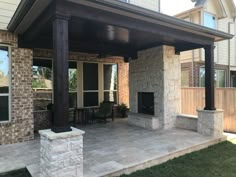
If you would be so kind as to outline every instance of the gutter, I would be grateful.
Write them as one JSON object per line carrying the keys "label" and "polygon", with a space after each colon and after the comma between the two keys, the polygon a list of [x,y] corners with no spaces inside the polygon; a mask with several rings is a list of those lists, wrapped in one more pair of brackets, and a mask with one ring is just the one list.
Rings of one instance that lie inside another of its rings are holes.
{"label": "gutter", "polygon": [[18,28],[17,27],[26,15],[28,11],[31,7],[34,4],[35,0],[21,0],[19,5],[18,6],[16,10],[7,27],[7,28],[10,32],[14,32],[14,29]]}
{"label": "gutter", "polygon": [[39,16],[49,5],[53,0],[22,0],[16,11],[11,20],[7,28],[8,28],[9,31],[14,32],[17,34],[23,34],[34,21],[35,19],[39,17]]}

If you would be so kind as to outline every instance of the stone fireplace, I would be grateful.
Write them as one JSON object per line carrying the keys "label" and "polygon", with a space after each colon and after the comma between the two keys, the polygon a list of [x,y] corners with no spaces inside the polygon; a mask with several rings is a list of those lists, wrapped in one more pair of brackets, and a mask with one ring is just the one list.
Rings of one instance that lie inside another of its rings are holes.
{"label": "stone fireplace", "polygon": [[161,46],[157,47],[138,52],[138,56],[137,60],[131,60],[129,66],[129,77],[130,99],[130,113],[128,119],[129,124],[149,129],[167,129],[175,127],[177,115],[180,113],[181,85],[180,81],[181,81],[180,73],[181,67],[179,57],[179,55],[175,55],[175,48],[168,46]]}

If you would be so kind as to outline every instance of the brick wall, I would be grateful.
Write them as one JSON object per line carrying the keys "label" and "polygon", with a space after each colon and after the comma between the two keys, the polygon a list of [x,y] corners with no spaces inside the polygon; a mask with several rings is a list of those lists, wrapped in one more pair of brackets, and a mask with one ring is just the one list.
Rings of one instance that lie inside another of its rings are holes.
{"label": "brick wall", "polygon": [[10,56],[11,60],[11,119],[9,123],[0,123],[0,144],[6,144],[20,142],[28,140],[33,139],[34,136],[33,131],[33,95],[31,86],[32,72],[32,51],[28,49],[17,48],[17,36],[11,33],[4,31],[0,31],[0,43],[5,44],[11,45],[11,52]]}

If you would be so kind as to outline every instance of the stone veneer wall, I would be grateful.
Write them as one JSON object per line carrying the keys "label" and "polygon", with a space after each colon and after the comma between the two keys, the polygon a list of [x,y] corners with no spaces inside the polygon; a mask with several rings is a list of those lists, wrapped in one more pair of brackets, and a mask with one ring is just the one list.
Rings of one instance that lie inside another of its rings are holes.
{"label": "stone veneer wall", "polygon": [[130,62],[129,70],[130,94],[130,109],[132,113],[138,113],[138,92],[154,92],[155,113],[155,117],[159,119],[160,128],[168,129],[169,128],[175,127],[176,120],[176,116],[180,113],[181,89],[180,91],[181,85],[180,72],[181,68],[180,63],[179,56],[175,55],[175,51],[174,47],[165,46],[161,46],[138,52],[138,59]]}
{"label": "stone veneer wall", "polygon": [[[70,52],[70,60],[93,62],[115,63],[117,63],[118,67],[118,99],[119,103],[124,103],[129,106],[129,64],[124,62],[123,58],[121,57],[113,57],[101,58],[97,58],[97,55],[84,53],[74,52]],[[33,53],[35,57],[53,58],[52,50],[44,49],[35,49]]]}
{"label": "stone veneer wall", "polygon": [[197,132],[198,128],[198,117],[196,116],[190,115],[186,115],[182,114],[177,116],[176,127],[182,129],[191,130]]}
{"label": "stone veneer wall", "polygon": [[32,50],[27,49],[17,48],[17,36],[11,33],[4,31],[0,31],[0,44],[7,44],[11,46],[11,52],[10,56],[11,60],[11,120],[7,123],[0,123],[0,144],[7,144],[25,141],[28,140],[33,139],[34,135],[33,120],[33,94],[31,86],[32,76]]}

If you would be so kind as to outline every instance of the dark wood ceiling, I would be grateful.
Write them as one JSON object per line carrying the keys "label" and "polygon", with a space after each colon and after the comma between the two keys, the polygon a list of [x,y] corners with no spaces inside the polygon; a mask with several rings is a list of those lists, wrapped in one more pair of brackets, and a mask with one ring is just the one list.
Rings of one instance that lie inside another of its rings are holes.
{"label": "dark wood ceiling", "polygon": [[[188,32],[184,32],[180,30],[162,26],[163,25],[153,24],[137,19],[128,18],[122,15],[114,14],[113,13],[100,10],[96,10],[91,7],[84,7],[80,5],[73,5],[69,2],[66,14],[71,12],[68,26],[69,34],[69,49],[72,51],[76,51],[108,55],[127,56],[135,57],[137,55],[137,51],[161,45],[168,45],[175,46],[177,52],[178,52],[190,49],[199,48],[206,43],[207,39],[196,35],[195,36]],[[55,9],[49,6],[45,11],[24,34],[20,35],[19,42],[20,47],[35,48],[53,48],[52,29],[52,18],[49,18],[49,14],[52,14]]]}

